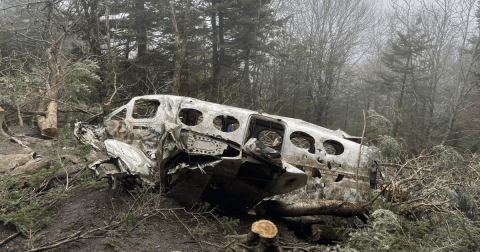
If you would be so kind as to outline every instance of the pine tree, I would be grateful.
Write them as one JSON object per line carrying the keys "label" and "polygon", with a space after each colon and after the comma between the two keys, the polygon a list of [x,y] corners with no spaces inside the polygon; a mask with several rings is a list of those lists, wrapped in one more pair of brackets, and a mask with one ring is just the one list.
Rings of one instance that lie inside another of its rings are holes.
{"label": "pine tree", "polygon": [[[408,29],[405,33],[398,31],[395,38],[388,41],[388,51],[384,52],[381,59],[384,65],[388,68],[389,72],[378,72],[377,74],[381,81],[376,83],[381,85],[380,89],[387,90],[396,94],[397,100],[394,107],[399,114],[393,118],[393,125],[392,136],[396,136],[401,123],[401,116],[405,109],[405,102],[406,98],[413,98],[414,108],[411,108],[416,116],[418,113],[418,106],[421,102],[425,106],[426,100],[422,97],[416,96],[421,94],[421,83],[424,79],[425,75],[424,71],[426,63],[424,56],[425,51],[429,48],[429,42],[426,38],[426,34],[416,26]],[[406,97],[408,91],[410,97]]]}

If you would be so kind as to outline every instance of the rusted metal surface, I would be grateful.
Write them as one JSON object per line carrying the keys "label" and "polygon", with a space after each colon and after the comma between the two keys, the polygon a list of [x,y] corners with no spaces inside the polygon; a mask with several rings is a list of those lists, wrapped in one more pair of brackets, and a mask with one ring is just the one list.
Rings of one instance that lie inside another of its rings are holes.
{"label": "rusted metal surface", "polygon": [[[352,137],[340,130],[334,131],[301,120],[260,113],[244,109],[217,104],[186,97],[163,95],[149,95],[134,98],[127,104],[117,109],[107,116],[103,125],[96,127],[76,124],[75,134],[82,143],[91,145],[98,151],[105,150],[108,143],[117,145],[108,151],[109,158],[95,163],[90,167],[100,175],[100,168],[104,177],[112,177],[137,176],[152,183],[158,184],[171,195],[178,198],[185,198],[188,194],[185,204],[192,204],[201,198],[221,205],[248,211],[265,197],[280,200],[311,199],[353,200],[358,192],[361,200],[375,181],[380,156],[377,150],[364,146],[360,147],[359,138]],[[104,163],[114,163],[117,169],[102,169]],[[357,162],[359,155],[358,180],[357,185]]]}

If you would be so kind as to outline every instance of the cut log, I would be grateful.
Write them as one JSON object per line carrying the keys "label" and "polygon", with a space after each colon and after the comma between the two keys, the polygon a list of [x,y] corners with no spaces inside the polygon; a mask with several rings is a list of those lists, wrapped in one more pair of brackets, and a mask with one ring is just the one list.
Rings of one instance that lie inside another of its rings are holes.
{"label": "cut log", "polygon": [[267,220],[261,220],[252,224],[251,231],[247,235],[247,243],[246,241],[247,246],[254,247],[253,252],[281,252],[282,250],[279,244],[278,235],[278,230],[275,224]]}
{"label": "cut log", "polygon": [[47,109],[46,113],[46,117],[40,116],[37,117],[37,123],[41,131],[41,135],[47,137],[51,138],[58,139],[57,118],[57,102],[55,101],[51,101],[48,106]]}
{"label": "cut log", "polygon": [[293,217],[315,215],[329,215],[345,217],[357,216],[364,218],[371,208],[371,204],[362,202],[354,202],[330,200],[324,200],[306,199],[308,200],[284,201],[269,200],[259,203],[254,209],[257,215],[265,215],[277,217]]}

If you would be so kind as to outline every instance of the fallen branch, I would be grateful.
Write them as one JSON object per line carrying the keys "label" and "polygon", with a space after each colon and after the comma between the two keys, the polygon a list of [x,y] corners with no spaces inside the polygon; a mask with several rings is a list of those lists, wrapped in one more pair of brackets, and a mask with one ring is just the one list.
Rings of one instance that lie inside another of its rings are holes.
{"label": "fallen branch", "polygon": [[88,234],[98,231],[102,229],[106,229],[112,225],[108,225],[103,227],[92,229],[86,232],[81,235],[80,236],[81,230],[78,231],[73,234],[70,235],[57,240],[51,245],[45,245],[50,243],[46,243],[44,246],[28,250],[28,252],[33,252],[42,251],[58,247],[61,245],[80,239],[95,238],[97,238],[97,236],[93,236],[87,237]]}
{"label": "fallen branch", "polygon": [[389,163],[382,163],[382,166],[397,167],[401,167],[413,170],[419,170],[423,171],[432,172],[432,170],[430,169],[426,169],[422,167],[418,168],[405,165],[401,164]]}
{"label": "fallen branch", "polygon": [[370,202],[370,205],[374,205],[372,204],[377,200],[379,196],[383,194],[385,190],[387,190],[392,182],[389,182],[388,184],[384,186],[377,196]]}
{"label": "fallen branch", "polygon": [[7,238],[0,242],[0,246],[4,245],[5,244],[16,237],[22,233],[20,232],[18,232],[8,237]]}
{"label": "fallen branch", "polygon": [[175,215],[175,216],[177,219],[184,227],[193,239],[198,243],[202,250],[203,250],[203,246],[201,244],[190,231],[188,227],[182,222],[173,210],[170,211]]}

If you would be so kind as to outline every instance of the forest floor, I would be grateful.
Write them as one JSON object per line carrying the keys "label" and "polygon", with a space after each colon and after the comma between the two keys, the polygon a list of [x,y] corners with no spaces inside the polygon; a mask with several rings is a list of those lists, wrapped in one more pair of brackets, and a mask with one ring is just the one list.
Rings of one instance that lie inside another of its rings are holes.
{"label": "forest floor", "polygon": [[[112,190],[106,182],[98,182],[92,181],[76,188],[70,192],[66,193],[47,208],[48,223],[35,234],[20,234],[2,244],[9,237],[17,233],[16,227],[12,224],[0,225],[0,251],[160,251],[245,251],[229,234],[247,234],[253,222],[262,218],[244,213],[233,213],[212,209],[204,202],[194,208],[186,209],[174,200],[154,192],[133,192],[120,189]],[[0,155],[16,154],[31,151],[41,152],[36,145],[41,142],[47,149],[55,143],[55,140],[41,139],[37,128],[23,127],[10,127],[17,138],[31,149],[26,148],[0,136]],[[313,242],[289,229],[283,219],[270,220],[278,226],[281,243],[284,247],[284,251],[321,251],[319,243]],[[91,172],[83,168],[83,178],[92,178]],[[78,163],[76,169],[85,167],[86,163]],[[65,185],[65,181],[58,181],[57,186]],[[76,141],[72,139],[70,145],[77,145]]]}

